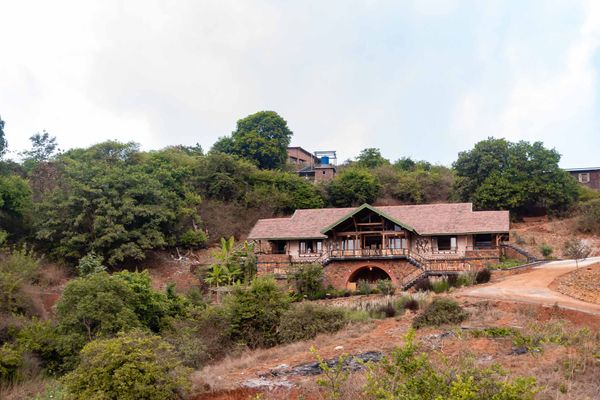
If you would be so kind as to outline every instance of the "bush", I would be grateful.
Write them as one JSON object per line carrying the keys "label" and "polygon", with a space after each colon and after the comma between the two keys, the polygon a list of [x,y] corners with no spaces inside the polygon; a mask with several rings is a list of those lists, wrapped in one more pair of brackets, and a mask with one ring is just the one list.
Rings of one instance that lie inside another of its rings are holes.
{"label": "bush", "polygon": [[255,279],[248,289],[237,285],[231,294],[225,300],[225,306],[231,321],[231,336],[234,341],[241,342],[252,348],[275,346],[278,342],[277,329],[279,325],[281,316],[289,307],[290,299],[277,285],[272,278],[259,277]]}
{"label": "bush", "polygon": [[414,284],[414,289],[417,291],[431,291],[432,289],[432,285],[430,280],[427,276],[426,278],[421,279]]}
{"label": "bush", "polygon": [[433,302],[426,307],[421,314],[416,317],[413,322],[413,327],[417,329],[428,326],[434,326],[436,327],[445,324],[455,324],[460,323],[467,319],[468,314],[458,303],[453,300],[445,298],[435,298]]}
{"label": "bush", "polygon": [[399,310],[405,310],[416,311],[419,309],[420,305],[418,301],[414,298],[411,296],[402,296],[401,298],[396,301],[395,307]]}
{"label": "bush", "polygon": [[313,339],[318,333],[332,333],[336,332],[345,326],[348,322],[344,310],[338,308],[334,308],[314,305],[309,303],[302,303],[291,308],[282,314],[278,330],[281,343],[289,343],[297,341]]}
{"label": "bush", "polygon": [[77,361],[77,355],[79,348],[79,342],[74,343],[72,336],[61,334],[49,321],[43,321],[33,320],[22,328],[17,335],[17,345],[25,351],[32,354],[38,359],[48,375],[58,375],[74,368]]}
{"label": "bush", "polygon": [[600,198],[587,201],[581,204],[579,208],[579,214],[577,222],[577,226],[580,231],[587,233],[600,234]]}
{"label": "bush", "polygon": [[6,343],[0,347],[0,384],[13,382],[18,379],[20,369],[23,364],[23,354],[13,346]]}
{"label": "bush", "polygon": [[427,399],[472,400],[505,399],[533,400],[538,390],[534,379],[519,377],[509,380],[499,368],[486,368],[471,366],[463,362],[456,363],[460,366],[456,368],[446,366],[438,369],[429,359],[427,353],[420,353],[415,341],[415,331],[411,331],[405,336],[404,345],[393,350],[390,355],[385,357],[377,364],[367,364],[366,386],[363,388],[367,398],[380,399]]}
{"label": "bush", "polygon": [[103,264],[103,258],[95,253],[94,252],[90,252],[80,260],[76,268],[78,272],[79,276],[86,276],[92,274],[101,272],[106,270],[106,268]]}
{"label": "bush", "polygon": [[208,236],[203,230],[199,230],[189,229],[181,235],[179,241],[182,246],[193,248],[203,248],[207,246],[208,240]]}
{"label": "bush", "polygon": [[128,334],[121,333],[117,338],[92,341],[85,346],[81,352],[81,363],[75,370],[64,377],[63,382],[68,395],[72,398],[109,399],[132,400],[140,399],[157,400],[180,398],[182,393],[189,387],[188,375],[190,371],[179,362],[171,346],[163,341],[159,337],[140,332],[132,332]]}
{"label": "bush", "polygon": [[318,264],[310,264],[299,267],[294,273],[293,278],[296,293],[302,297],[305,297],[312,300],[326,297],[325,296],[325,292],[323,286],[323,267]]}
{"label": "bush", "polygon": [[35,278],[36,273],[39,268],[40,260],[31,249],[24,246],[21,248],[12,250],[6,258],[0,260],[0,312],[26,312],[28,308],[28,296],[22,293],[23,285],[28,282],[32,282]]}
{"label": "bush", "polygon": [[194,309],[188,317],[176,320],[172,324],[172,326],[163,333],[163,338],[175,348],[179,358],[185,366],[199,370],[209,362],[219,360],[232,350],[234,344],[230,337],[230,320],[224,309],[215,307],[209,307],[205,309]]}
{"label": "bush", "polygon": [[378,280],[376,284],[377,289],[381,294],[388,295],[393,295],[395,292],[395,288],[393,285],[392,281],[388,279],[384,279],[386,280]]}
{"label": "bush", "polygon": [[373,293],[373,288],[370,282],[366,280],[359,280],[357,283],[357,292],[362,295],[368,295],[372,293]]}
{"label": "bush", "polygon": [[443,278],[436,280],[431,283],[432,290],[437,294],[447,292],[450,288],[450,284],[448,279],[446,278]]}
{"label": "bush", "polygon": [[543,256],[543,257],[548,258],[552,255],[553,251],[553,247],[547,244],[542,244],[539,249]]}
{"label": "bush", "polygon": [[489,269],[485,268],[478,271],[477,272],[475,277],[475,281],[477,284],[481,284],[489,282],[491,278],[491,272]]}
{"label": "bush", "polygon": [[397,316],[397,310],[392,302],[388,302],[378,306],[374,309],[371,310],[369,314],[373,318],[381,319],[386,318],[391,318]]}

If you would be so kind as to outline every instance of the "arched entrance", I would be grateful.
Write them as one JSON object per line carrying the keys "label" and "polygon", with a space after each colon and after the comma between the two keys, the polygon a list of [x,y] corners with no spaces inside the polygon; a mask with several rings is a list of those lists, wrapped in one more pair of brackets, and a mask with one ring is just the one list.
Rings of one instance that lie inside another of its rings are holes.
{"label": "arched entrance", "polygon": [[387,272],[380,268],[375,266],[365,266],[360,268],[359,268],[352,273],[349,278],[348,283],[356,283],[360,280],[365,280],[372,283],[381,280],[391,280],[391,278]]}

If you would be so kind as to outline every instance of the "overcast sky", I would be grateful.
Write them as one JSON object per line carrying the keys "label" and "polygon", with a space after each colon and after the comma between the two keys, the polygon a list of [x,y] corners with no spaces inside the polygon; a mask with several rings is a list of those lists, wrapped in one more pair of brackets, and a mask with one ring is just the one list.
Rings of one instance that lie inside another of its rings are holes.
{"label": "overcast sky", "polygon": [[286,119],[294,134],[292,143],[313,150],[337,150],[341,160],[353,157],[364,147],[378,147],[392,160],[405,156],[447,164],[455,160],[458,152],[489,136],[532,141],[540,140],[563,154],[562,167],[600,166],[600,1],[449,1],[282,1],[182,1],[58,1],[0,0],[0,112],[11,151],[17,152],[29,146],[28,137],[44,129],[56,136],[62,149],[89,145],[109,139],[140,142],[143,149],[157,149],[168,145],[200,143],[207,150],[218,137],[232,132],[238,119],[260,110],[274,110]]}

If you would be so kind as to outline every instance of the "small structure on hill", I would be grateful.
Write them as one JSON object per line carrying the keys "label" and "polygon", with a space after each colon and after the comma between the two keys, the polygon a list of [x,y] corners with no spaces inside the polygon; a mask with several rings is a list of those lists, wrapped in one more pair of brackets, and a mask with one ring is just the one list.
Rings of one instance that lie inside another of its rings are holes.
{"label": "small structure on hill", "polygon": [[289,163],[294,166],[295,171],[301,176],[314,182],[329,181],[335,177],[337,166],[337,157],[335,151],[318,151],[311,153],[301,147],[288,147],[287,151]]}
{"label": "small structure on hill", "polygon": [[391,206],[373,206],[366,204],[356,208],[337,208],[296,210],[292,217],[264,219],[259,220],[250,232],[248,239],[255,241],[258,254],[258,274],[274,274],[284,278],[302,264],[318,263],[323,266],[326,283],[338,289],[355,289],[359,280],[375,281],[389,278],[396,287],[406,288],[426,276],[455,274],[465,271],[475,271],[500,260],[500,244],[509,239],[509,211],[473,211],[471,203]]}
{"label": "small structure on hill", "polygon": [[580,168],[566,169],[579,183],[588,187],[596,190],[600,190],[600,167],[595,168]]}

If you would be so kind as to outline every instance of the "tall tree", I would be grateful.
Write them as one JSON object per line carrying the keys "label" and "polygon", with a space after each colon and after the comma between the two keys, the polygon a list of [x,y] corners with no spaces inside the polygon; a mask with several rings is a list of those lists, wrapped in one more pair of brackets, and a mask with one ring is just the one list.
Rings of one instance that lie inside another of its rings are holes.
{"label": "tall tree", "polygon": [[56,137],[52,136],[44,130],[43,133],[36,133],[29,138],[31,142],[31,150],[26,150],[21,153],[24,159],[23,163],[27,169],[31,169],[40,162],[47,161],[58,152],[58,145],[56,142]]}
{"label": "tall tree", "polygon": [[2,159],[2,158],[6,152],[7,151],[8,143],[5,137],[4,129],[5,123],[0,116],[0,159]]}
{"label": "tall tree", "polygon": [[286,164],[287,158],[287,148],[290,143],[292,132],[288,127],[286,121],[274,111],[261,111],[246,117],[238,121],[236,130],[232,133],[231,137],[224,137],[219,139],[214,145],[212,150],[230,154],[234,154],[249,160],[256,164],[260,169],[274,169],[281,168]]}
{"label": "tall tree", "polygon": [[489,138],[476,144],[472,150],[460,153],[454,166],[457,176],[455,191],[462,201],[472,201],[478,209],[507,209],[522,215],[534,212],[545,211],[551,213],[559,213],[568,209],[578,197],[577,183],[559,167],[560,155],[555,149],[546,149],[541,142],[530,143],[524,141],[513,143],[503,139]]}
{"label": "tall tree", "polygon": [[339,207],[343,207],[356,206],[365,203],[371,203],[375,201],[379,193],[381,186],[377,179],[368,170],[361,168],[348,168],[340,173],[331,181],[327,187],[327,191],[330,203],[334,206]]}
{"label": "tall tree", "polygon": [[381,155],[380,149],[376,148],[367,148],[362,150],[356,160],[359,166],[372,169],[384,165],[389,164],[389,160],[385,158]]}

